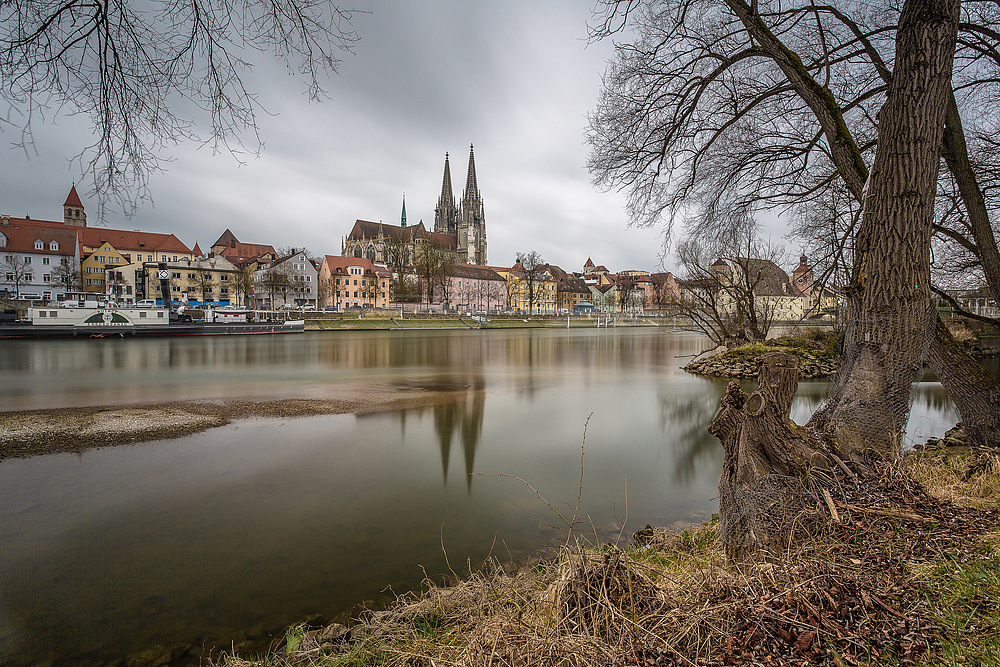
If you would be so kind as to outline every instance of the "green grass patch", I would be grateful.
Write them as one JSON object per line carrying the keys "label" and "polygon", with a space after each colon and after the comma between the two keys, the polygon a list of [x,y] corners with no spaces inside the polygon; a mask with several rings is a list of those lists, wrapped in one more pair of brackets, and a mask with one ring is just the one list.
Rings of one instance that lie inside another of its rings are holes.
{"label": "green grass patch", "polygon": [[977,548],[978,558],[973,560],[959,559],[946,556],[937,562],[925,577],[929,592],[929,611],[943,629],[941,653],[934,660],[934,664],[957,665],[1000,665],[1000,576],[1000,555],[996,543],[985,541]]}

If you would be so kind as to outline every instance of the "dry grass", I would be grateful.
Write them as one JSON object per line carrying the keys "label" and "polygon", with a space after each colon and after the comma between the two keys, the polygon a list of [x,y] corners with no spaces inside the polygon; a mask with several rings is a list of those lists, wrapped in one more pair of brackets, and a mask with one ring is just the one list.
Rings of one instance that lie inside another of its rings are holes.
{"label": "dry grass", "polygon": [[1000,509],[1000,452],[956,452],[943,449],[917,451],[906,457],[904,463],[906,470],[931,493],[942,500],[969,507]]}
{"label": "dry grass", "polygon": [[[557,557],[509,572],[492,562],[468,579],[448,588],[429,583],[423,592],[400,597],[390,609],[363,613],[348,634],[331,639],[329,630],[292,629],[285,647],[257,663],[229,656],[221,660],[225,667],[264,665],[324,667],[487,665],[491,666],[718,665],[797,665],[1000,664],[1000,624],[994,612],[1000,603],[1000,514],[982,495],[996,488],[997,467],[962,482],[965,463],[910,459],[905,466],[885,469],[877,479],[857,484],[841,477],[828,503],[817,504],[817,530],[791,553],[767,562],[726,564],[716,522],[675,533],[647,526],[627,546],[573,544],[562,549]],[[934,498],[906,472],[933,480],[948,500]]]}

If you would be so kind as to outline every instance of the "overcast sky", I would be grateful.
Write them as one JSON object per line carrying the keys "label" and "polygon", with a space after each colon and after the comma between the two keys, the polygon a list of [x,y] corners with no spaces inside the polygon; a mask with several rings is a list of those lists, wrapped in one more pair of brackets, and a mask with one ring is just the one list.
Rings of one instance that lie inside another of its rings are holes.
{"label": "overcast sky", "polygon": [[[110,227],[174,233],[185,244],[199,243],[204,251],[228,226],[241,241],[307,248],[315,254],[340,254],[342,240],[357,218],[399,224],[402,197],[405,192],[408,223],[432,227],[446,152],[450,153],[454,192],[459,198],[465,186],[470,143],[474,144],[479,187],[485,202],[489,263],[510,266],[517,251],[537,250],[545,260],[578,272],[588,257],[614,271],[632,268],[659,271],[662,248],[661,230],[629,228],[622,195],[594,189],[586,169],[585,116],[596,104],[600,80],[613,45],[585,43],[591,2],[545,0],[506,2],[357,0],[349,5],[372,12],[354,18],[360,41],[326,85],[330,100],[309,104],[300,82],[272,62],[259,67],[252,79],[272,116],[260,116],[263,151],[241,164],[231,156],[188,144],[176,147],[166,172],[154,175],[149,186],[155,203],[143,205],[132,219],[110,210],[104,222]],[[61,221],[62,204],[73,180],[80,178],[70,159],[91,141],[90,129],[78,119],[56,116],[35,127],[36,155],[5,146],[0,213]],[[93,225],[96,202],[84,192],[91,184],[84,182],[80,190]],[[9,147],[20,135],[7,128],[2,136]]]}

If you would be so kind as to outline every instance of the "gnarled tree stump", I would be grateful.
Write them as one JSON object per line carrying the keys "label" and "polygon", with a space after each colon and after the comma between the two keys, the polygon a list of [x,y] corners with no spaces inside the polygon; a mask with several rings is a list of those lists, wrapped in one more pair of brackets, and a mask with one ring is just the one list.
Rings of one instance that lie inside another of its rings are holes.
{"label": "gnarled tree stump", "polygon": [[806,497],[801,479],[808,467],[830,468],[834,461],[826,453],[820,440],[812,438],[808,431],[792,422],[789,416],[792,402],[798,383],[798,359],[785,353],[769,353],[759,358],[758,389],[748,396],[736,381],[730,382],[722,402],[722,408],[709,427],[709,432],[719,438],[724,448],[723,468],[718,487],[722,535],[729,558],[742,560],[757,553],[778,552],[785,547],[799,515],[805,509]]}

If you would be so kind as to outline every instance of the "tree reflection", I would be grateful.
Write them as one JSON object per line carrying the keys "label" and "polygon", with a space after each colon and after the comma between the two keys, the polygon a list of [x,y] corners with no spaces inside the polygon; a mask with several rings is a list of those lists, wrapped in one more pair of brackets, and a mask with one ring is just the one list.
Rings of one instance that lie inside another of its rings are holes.
{"label": "tree reflection", "polygon": [[659,424],[674,450],[674,481],[680,484],[689,484],[697,475],[702,466],[720,467],[722,454],[718,440],[707,432],[708,425],[719,409],[719,402],[724,390],[724,384],[705,381],[696,391],[692,391],[692,386],[681,384],[662,385],[658,392]]}

